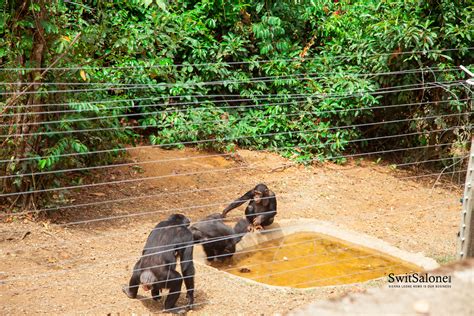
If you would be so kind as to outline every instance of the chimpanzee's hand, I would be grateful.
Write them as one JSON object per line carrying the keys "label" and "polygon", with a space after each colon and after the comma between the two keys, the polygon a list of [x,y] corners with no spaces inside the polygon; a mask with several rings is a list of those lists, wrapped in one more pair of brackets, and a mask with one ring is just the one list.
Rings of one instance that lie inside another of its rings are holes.
{"label": "chimpanzee's hand", "polygon": [[128,285],[123,285],[122,288],[123,293],[125,293],[129,298],[134,299],[136,298],[136,294],[135,296],[130,292],[129,287]]}
{"label": "chimpanzee's hand", "polygon": [[252,222],[254,226],[260,226],[262,221],[262,216],[258,216],[254,218]]}

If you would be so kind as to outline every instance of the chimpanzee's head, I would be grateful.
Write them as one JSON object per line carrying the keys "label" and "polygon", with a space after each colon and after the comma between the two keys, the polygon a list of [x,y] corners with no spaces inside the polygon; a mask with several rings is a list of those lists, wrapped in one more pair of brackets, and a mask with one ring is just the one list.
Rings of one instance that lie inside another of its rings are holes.
{"label": "chimpanzee's head", "polygon": [[169,216],[168,221],[169,221],[171,225],[183,225],[187,228],[190,224],[190,220],[185,216],[181,214],[173,214]]}
{"label": "chimpanzee's head", "polygon": [[269,191],[268,187],[264,184],[258,184],[253,190],[254,197],[253,198],[256,204],[260,203],[262,200],[262,198],[268,197]]}
{"label": "chimpanzee's head", "polygon": [[222,256],[219,256],[218,259],[221,262],[229,259],[232,258],[232,257],[236,250],[235,247],[235,242],[231,239],[229,240],[228,240],[227,244],[223,251]]}

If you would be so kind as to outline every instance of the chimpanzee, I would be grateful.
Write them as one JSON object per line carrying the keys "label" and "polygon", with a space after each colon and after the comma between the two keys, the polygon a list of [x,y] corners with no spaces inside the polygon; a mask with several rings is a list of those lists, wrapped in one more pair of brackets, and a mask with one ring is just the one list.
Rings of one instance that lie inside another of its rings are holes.
{"label": "chimpanzee", "polygon": [[[170,289],[165,302],[165,310],[174,309],[176,302],[179,298],[183,279],[187,290],[187,309],[191,309],[194,302],[194,277],[195,271],[193,261],[193,236],[188,227],[191,221],[182,214],[173,214],[168,219],[157,224],[148,237],[140,259],[134,266],[133,273],[128,286],[123,286],[123,292],[130,298],[136,298],[140,283],[145,291],[151,290],[151,295],[154,300],[159,300],[161,297],[159,292],[163,289]],[[183,275],[176,271],[176,266],[178,256],[180,260],[181,271]]]}
{"label": "chimpanzee", "polygon": [[250,223],[249,222],[246,217],[242,218],[235,224],[234,228],[234,235],[235,233],[234,241],[236,245],[244,236],[249,230]]}
{"label": "chimpanzee", "polygon": [[241,223],[237,223],[236,227],[239,231],[239,235],[235,235],[236,233],[233,228],[230,227],[225,224],[222,219],[222,215],[217,213],[208,216],[204,219],[192,225],[190,229],[196,242],[201,243],[206,254],[208,262],[216,259],[219,261],[223,261],[227,258],[232,257],[235,252],[235,246],[242,238],[242,233],[246,233],[248,224],[247,220],[244,219],[247,224]]}
{"label": "chimpanzee", "polygon": [[241,197],[233,202],[224,209],[221,216],[225,217],[227,213],[233,209],[238,207],[248,201],[250,202],[244,211],[247,219],[251,225],[249,225],[249,230],[254,230],[252,229],[260,230],[264,227],[272,224],[277,213],[277,203],[275,195],[265,184],[258,184],[251,190],[247,192]]}

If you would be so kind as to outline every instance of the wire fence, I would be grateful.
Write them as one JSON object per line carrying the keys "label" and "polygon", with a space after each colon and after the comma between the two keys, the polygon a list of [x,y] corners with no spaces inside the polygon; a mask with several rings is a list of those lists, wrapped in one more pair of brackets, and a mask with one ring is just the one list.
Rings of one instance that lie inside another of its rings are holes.
{"label": "wire fence", "polygon": [[[459,68],[441,68],[431,67],[429,68],[421,68],[399,71],[382,72],[372,73],[335,72],[302,73],[300,73],[285,75],[281,75],[258,77],[249,78],[237,80],[225,80],[194,83],[194,85],[218,85],[234,83],[266,82],[270,79],[273,81],[280,79],[307,77],[303,79],[322,79],[332,75],[344,75],[352,77],[379,76],[394,75],[424,73],[422,72],[431,73],[444,72],[459,71]],[[109,87],[107,86],[126,87],[159,87],[164,84],[142,84],[122,83],[100,82],[24,82],[21,84],[44,85],[48,86],[53,85],[76,86],[86,86],[95,85]],[[7,83],[3,83],[3,85],[18,85],[18,82],[9,82]],[[178,86],[185,83],[174,83],[173,85]],[[322,73],[326,76],[321,76]]]}
{"label": "wire fence", "polygon": [[[163,88],[182,87],[205,86],[225,85],[234,84],[243,84],[269,82],[273,82],[277,80],[312,80],[326,78],[321,76],[314,76],[318,73],[309,73],[307,74],[297,74],[281,76],[260,77],[238,80],[227,80],[192,83],[187,83],[185,82],[179,83],[141,84],[123,84],[105,83],[105,87],[98,88],[78,89],[68,89],[39,91],[27,91],[23,94],[43,94],[47,92],[48,94],[63,93],[94,92],[103,91],[105,88],[111,91],[118,90],[133,90],[142,89]],[[362,74],[354,73],[345,73],[349,76],[353,76],[357,77],[364,76],[374,76],[406,74],[423,72],[427,72],[427,69],[414,69],[416,70],[399,71],[395,72],[377,73]],[[96,85],[96,83],[76,83],[48,83],[45,85],[63,85],[80,86],[86,84],[91,84]],[[455,68],[439,69],[431,69],[430,72],[442,72],[459,71],[459,69]],[[1,92],[0,95],[13,95],[19,93],[16,91],[9,92]],[[40,83],[33,82],[24,84],[37,85],[43,85]],[[8,86],[15,83],[7,83]],[[337,73],[328,73],[328,75],[335,74]]]}
{"label": "wire fence", "polygon": [[[3,281],[7,283],[23,280],[33,280],[50,277],[54,275],[62,274],[91,269],[111,264],[117,264],[137,259],[137,256],[133,255],[114,261],[106,260],[92,264],[80,264],[78,268],[61,270],[48,273],[35,273],[34,269],[18,269],[15,272],[26,276],[13,278]],[[436,203],[428,208],[421,208],[419,207],[414,210],[413,206],[406,207],[397,209],[397,213],[405,215],[414,214],[412,215],[421,214],[424,210],[429,218],[437,214],[431,211],[441,209],[448,206],[453,205],[453,201],[445,201]],[[98,236],[93,236],[88,239],[89,242],[106,243],[108,240],[123,237],[123,232],[109,233]],[[209,238],[205,241],[198,244],[209,244],[218,241],[232,240],[237,237],[242,237],[246,235],[245,233],[235,233],[219,237]],[[182,243],[173,243],[162,246],[150,247],[144,247],[143,250],[158,250],[141,257],[147,257],[156,254],[169,252],[169,250],[160,250],[172,246],[180,246]],[[64,266],[79,261],[96,258],[92,257],[87,258],[81,257],[81,258],[62,260],[54,263],[54,265]],[[30,247],[20,246],[21,251],[37,251],[49,244],[46,243],[39,243]],[[251,250],[240,251],[239,254],[251,254],[263,250],[279,248],[281,246],[272,246],[270,247],[262,248]],[[176,227],[187,227],[187,224],[179,224],[177,225],[171,225],[166,228],[160,227],[156,227],[150,230],[150,232],[163,230]],[[278,196],[278,199],[282,201],[288,201],[297,194],[283,194]],[[154,212],[165,217],[176,210],[164,209]],[[293,246],[324,239],[323,237],[319,237],[299,242],[292,243]],[[211,223],[220,222],[222,219],[205,219],[198,222],[201,223]],[[61,246],[72,246],[75,241],[70,241],[66,240],[61,242]],[[175,263],[166,263],[149,267],[151,268],[166,267]],[[281,228],[268,228],[265,233],[279,232]],[[241,216],[231,216],[226,219],[235,222],[241,218]],[[208,257],[211,259],[227,257],[227,254],[221,254]],[[211,206],[218,206],[229,201],[222,201],[222,203],[217,203]],[[290,260],[295,260],[304,256],[295,256]],[[208,205],[202,205],[201,208],[208,208]],[[285,227],[300,226],[293,224]],[[187,209],[181,207],[181,211],[187,211]],[[235,269],[235,267],[230,269],[224,269],[225,271]],[[132,271],[139,271],[144,269],[135,269]],[[102,259],[108,259],[107,254]]]}
{"label": "wire fence", "polygon": [[[59,204],[47,205],[14,213],[0,213],[0,219],[27,216],[31,214],[60,211],[67,215],[66,220],[52,225],[65,239],[52,242],[18,243],[17,248],[24,253],[39,253],[49,246],[55,248],[77,250],[77,236],[84,236],[81,227],[89,227],[95,232],[87,241],[104,246],[90,255],[78,255],[74,258],[34,267],[8,268],[9,275],[0,282],[9,289],[24,282],[32,285],[23,289],[26,294],[48,288],[62,288],[74,283],[75,278],[92,277],[95,271],[101,271],[101,277],[115,285],[125,282],[124,273],[118,266],[149,258],[156,258],[171,252],[175,258],[178,252],[194,246],[190,243],[170,241],[163,245],[136,249],[114,250],[121,247],[120,242],[144,241],[143,229],[134,230],[124,235],[127,229],[113,229],[114,221],[124,221],[129,224],[146,222],[140,218],[154,218],[156,223],[174,213],[190,214],[193,223],[223,224],[240,219],[242,215],[221,219],[201,219],[206,215],[220,211],[220,207],[236,200],[230,196],[237,195],[254,186],[257,178],[262,177],[270,188],[281,188],[287,181],[285,171],[280,175],[275,172],[292,167],[299,168],[301,161],[291,161],[281,158],[262,163],[265,158],[240,163],[231,160],[239,156],[239,152],[184,154],[157,159],[151,153],[159,155],[161,149],[179,146],[192,146],[222,142],[235,142],[255,138],[274,138],[286,135],[305,135],[323,132],[320,127],[312,128],[302,126],[293,130],[224,137],[212,137],[189,141],[166,142],[118,148],[111,144],[103,149],[83,152],[47,153],[17,157],[2,157],[0,163],[6,167],[13,163],[28,162],[37,163],[43,159],[70,157],[87,157],[98,154],[121,152],[131,154],[135,151],[145,150],[151,157],[141,160],[69,167],[65,166],[50,170],[23,170],[14,174],[0,174],[0,180],[13,180],[38,179],[42,176],[68,177],[78,173],[88,172],[98,175],[98,178],[88,177],[86,183],[65,185],[60,182],[43,188],[0,193],[0,199],[14,199],[20,196],[50,194],[71,196],[77,199],[64,205]],[[473,111],[454,111],[448,114],[437,114],[433,109],[456,102],[472,102],[470,97],[459,96],[450,92],[450,98],[436,101],[375,105],[361,107],[312,111],[304,110],[286,115],[291,117],[395,109],[402,111],[420,107],[427,107],[426,115],[393,120],[376,117],[370,123],[342,124],[325,127],[324,132],[336,132],[401,124],[417,125],[421,122],[451,120],[451,124],[437,124],[416,132],[408,131],[379,136],[361,137],[344,141],[328,141],[323,144],[272,146],[251,150],[252,155],[283,154],[289,150],[316,149],[337,145],[343,148],[340,154],[324,157],[324,161],[377,157],[389,154],[411,155],[405,161],[383,164],[367,159],[376,167],[390,173],[390,184],[417,185],[417,189],[428,190],[419,182],[429,177],[432,191],[442,176],[460,177],[466,173],[466,160],[469,156],[464,153],[440,158],[426,157],[422,154],[428,150],[438,151],[456,148],[469,148],[469,138],[441,141],[447,133],[470,134],[474,125],[459,122],[471,122]],[[8,105],[0,114],[1,120],[12,120],[32,115],[51,116],[90,112],[98,116],[49,120],[18,124],[12,121],[0,125],[7,132],[0,137],[5,139],[77,134],[86,135],[116,130],[145,130],[156,125],[61,129],[60,125],[92,121],[105,122],[118,119],[130,119],[140,115],[161,115],[186,112],[191,108],[195,111],[207,111],[206,104],[212,103],[222,110],[288,107],[301,107],[308,103],[370,96],[374,97],[416,91],[427,93],[440,88],[466,88],[462,80],[440,81],[424,81],[420,83],[330,94],[316,93],[288,94],[270,94],[247,97],[237,94],[221,95],[185,95],[114,100],[107,99],[78,102],[50,103],[26,105]],[[193,83],[155,84],[99,82],[50,82],[38,84],[55,90],[25,91],[21,93],[34,95],[71,93],[86,94],[105,90],[139,90],[160,88],[262,83],[283,80],[307,80],[322,79],[335,75],[354,77],[388,76],[459,71],[457,69],[422,68],[403,71],[371,73],[306,73]],[[277,220],[303,214],[301,207],[290,210],[284,209],[307,202],[300,196],[319,191],[307,189],[316,173],[326,170],[323,165],[315,169],[314,164],[322,160],[320,154],[303,160],[309,167],[297,175],[303,188],[291,188],[275,195],[279,203]],[[425,224],[431,221],[427,217],[448,213],[459,204],[457,196],[449,197],[445,191],[428,204],[424,202],[419,205],[413,200],[396,208],[396,215],[410,218],[420,216]],[[365,151],[354,145],[413,137],[428,137],[439,134],[439,142],[423,145]],[[253,278],[256,282],[303,270],[376,257],[380,254],[365,254],[345,259],[340,258],[261,274]],[[294,288],[378,271],[383,272],[403,266],[395,264],[382,267],[372,266],[365,270],[328,277],[316,276],[303,282],[289,282],[286,286]],[[148,285],[152,285],[195,277],[198,290],[203,277],[222,278],[224,273],[259,265],[237,263],[233,266],[176,278],[163,278]],[[117,69],[122,70],[162,67],[198,67],[204,64],[169,65],[144,65],[125,67],[63,67],[48,69],[52,71],[65,71]],[[249,234],[235,232],[200,240],[194,247],[233,242]],[[175,269],[176,261],[162,262],[157,259],[150,265],[133,269],[127,274],[151,269],[155,271]],[[251,256],[266,250],[283,248],[282,244],[273,246],[238,250],[235,256]],[[305,258],[311,258],[315,254],[298,254],[288,258],[273,258],[271,264],[286,262],[290,263]],[[130,303],[124,295],[123,301],[110,305],[101,304],[79,312],[86,313],[111,306],[118,309]],[[108,112],[129,109],[131,104],[114,106],[119,103],[160,102],[136,105],[144,112],[136,113]],[[392,209],[387,205],[373,214],[360,209],[355,210],[374,217],[374,222],[381,223],[376,217],[382,214],[388,218]],[[150,231],[163,235],[175,228],[188,227],[188,223],[163,227],[157,226]],[[146,176],[133,175],[123,171],[124,166],[145,168]],[[153,185],[152,193],[129,191],[132,185]],[[83,103],[104,105],[103,112],[90,109],[78,109]],[[226,161],[229,165],[208,167],[205,162],[213,159]],[[1,68],[1,72],[41,70],[46,68]],[[284,244],[290,247],[318,241],[324,237],[316,237],[304,241]],[[349,180],[353,169],[340,167],[336,172]],[[203,120],[191,124],[219,124],[229,120],[224,118],[220,120]],[[259,60],[239,63],[226,63],[225,66],[276,62]],[[203,178],[213,179],[195,188],[186,187],[186,183],[200,182]],[[260,235],[281,232],[282,228],[269,226]],[[23,133],[21,127],[36,126],[45,130]],[[194,302],[195,307],[214,303],[212,298]],[[98,189],[105,191],[91,202],[90,195]],[[442,163],[442,169],[422,168],[433,163]],[[207,259],[220,259],[229,256],[225,253],[217,253]],[[119,171],[119,179],[106,177],[111,171]],[[316,207],[320,197],[312,196],[310,207]],[[3,97],[17,95],[18,91],[0,92]],[[285,60],[293,62],[309,62],[311,58]],[[258,118],[268,121],[276,116],[269,114]],[[377,188],[377,192],[391,192],[392,188]],[[415,173],[411,173],[408,167],[423,167]],[[7,82],[1,86],[12,88],[17,83]],[[113,227],[103,232],[99,223]],[[313,211],[308,217],[321,216],[321,212]],[[122,188],[128,196],[121,193],[114,192],[115,188]],[[91,212],[106,207],[111,212]],[[197,261],[180,259],[179,263],[184,264]],[[152,296],[137,299],[141,301],[157,298]],[[164,192],[155,189],[178,187]],[[334,215],[334,222],[341,221],[341,217]],[[453,194],[461,191],[457,188],[448,192]],[[149,201],[155,201],[163,206],[157,207]],[[269,212],[257,212],[253,215],[265,215]],[[173,293],[187,294],[188,289]],[[384,54],[367,54],[366,56],[383,56]],[[354,58],[352,54],[339,58]],[[160,170],[155,173],[148,172],[155,168]],[[351,166],[360,167],[354,161]],[[27,81],[27,85],[38,85]]]}
{"label": "wire fence", "polygon": [[[12,133],[0,135],[1,138],[22,137],[27,136],[54,135],[62,134],[83,133],[87,132],[119,130],[142,129],[150,127],[156,127],[156,124],[149,125],[143,124],[145,125],[135,126],[112,127],[106,128],[99,128],[79,129],[63,131],[54,131],[31,133]],[[428,87],[424,86],[417,85],[420,87],[401,90],[379,91],[372,92],[364,91],[373,95],[377,95],[389,93],[410,91],[417,90],[424,90],[432,88],[440,88],[436,86]],[[345,94],[335,94],[328,97],[337,97],[342,96],[346,98],[361,96],[365,92],[357,92],[349,95]],[[213,123],[217,123],[225,121],[223,120],[215,120],[213,121],[204,121],[200,124]],[[450,81],[444,83],[451,84],[455,84],[462,85],[461,81]],[[307,114],[315,114],[320,112],[307,112]],[[404,86],[399,86],[401,87],[412,86],[410,85],[406,85]],[[383,90],[386,88],[382,88],[379,90]],[[297,114],[292,115],[297,117]],[[67,121],[63,123],[67,123]]]}

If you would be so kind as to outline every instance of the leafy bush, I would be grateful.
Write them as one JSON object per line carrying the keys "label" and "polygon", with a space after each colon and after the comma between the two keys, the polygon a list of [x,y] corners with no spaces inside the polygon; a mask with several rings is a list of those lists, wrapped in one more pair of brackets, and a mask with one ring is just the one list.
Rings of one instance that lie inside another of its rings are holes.
{"label": "leafy bush", "polygon": [[[143,135],[152,143],[167,147],[180,147],[186,144],[222,151],[230,151],[240,147],[275,151],[301,162],[329,159],[342,160],[345,153],[448,143],[452,146],[427,149],[423,154],[426,159],[458,156],[465,150],[472,128],[467,89],[458,82],[465,75],[452,69],[461,64],[472,65],[473,10],[468,1],[431,0],[387,1],[249,1],[181,0],[172,2],[145,0],[103,2],[87,1],[83,3],[7,0],[0,14],[0,39],[1,86],[2,135],[7,135],[0,149],[2,161],[3,192],[21,192],[57,186],[75,180],[57,173],[21,177],[21,174],[105,164],[116,158],[123,146],[134,143]],[[10,199],[7,204],[21,202],[26,208],[43,195],[30,195],[34,198]],[[44,67],[50,65],[55,69],[40,70],[15,68]],[[377,124],[384,121],[399,121],[395,123]],[[405,137],[390,137],[412,133]],[[448,129],[442,133],[433,130]]]}

